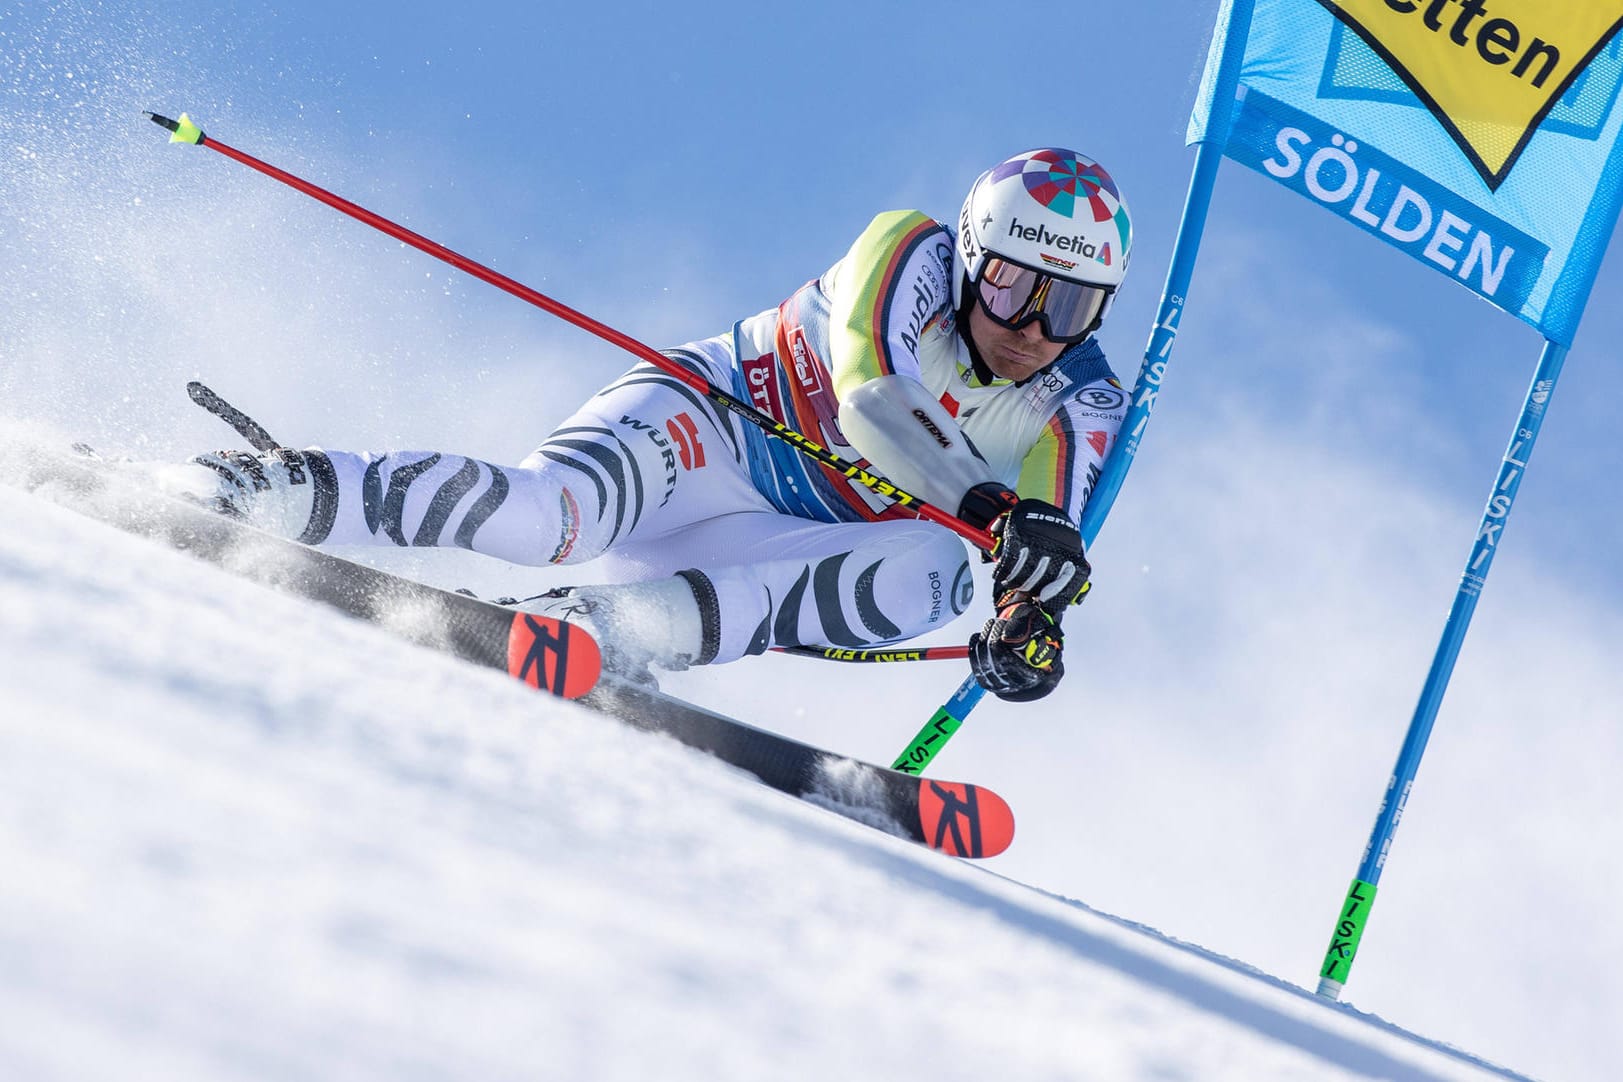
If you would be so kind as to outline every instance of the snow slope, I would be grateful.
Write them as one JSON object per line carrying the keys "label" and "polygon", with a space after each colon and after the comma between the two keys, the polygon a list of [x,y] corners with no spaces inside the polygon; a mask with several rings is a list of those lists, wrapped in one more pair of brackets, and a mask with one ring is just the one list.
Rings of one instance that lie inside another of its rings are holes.
{"label": "snow slope", "polygon": [[1282,1079],[1519,1077],[1208,953],[965,863],[937,856],[769,791],[708,758],[532,693],[507,679],[395,641],[382,632],[99,525],[36,495],[0,486],[0,1077],[31,1080],[108,1078],[541,1079]]}
{"label": "snow slope", "polygon": [[[1153,322],[1191,162],[1182,137],[1218,5],[1172,0],[1056,8],[1043,38],[1087,43],[1086,100],[1068,94],[919,94],[919,67],[871,51],[905,39],[914,57],[959,57],[969,38],[939,4],[697,5],[545,5],[510,3],[361,5],[337,19],[331,3],[29,0],[0,10],[0,418],[44,423],[110,450],[170,461],[236,441],[184,397],[185,380],[204,378],[291,442],[360,450],[434,448],[512,464],[629,362],[626,354],[208,152],[168,144],[140,111],[188,111],[210,131],[661,347],[720,332],[826,269],[877,210],[915,207],[950,220],[980,169],[1025,146],[1072,142],[1108,163],[1128,189],[1141,239],[1130,284],[1100,336],[1119,374],[1131,375]],[[1536,335],[1423,267],[1232,164],[1224,166],[1195,286],[1153,425],[1093,556],[1096,589],[1067,625],[1070,676],[1040,710],[985,700],[939,765],[1008,794],[1021,813],[1020,841],[991,870],[1138,920],[1306,985],[1312,983],[1436,645],[1538,346]],[[1616,560],[1623,281],[1615,256],[1603,272],[1443,707],[1346,994],[1355,1005],[1552,1081],[1611,1082],[1623,1053],[1622,848],[1623,575]],[[960,677],[938,665],[876,676],[794,658],[684,676],[671,689],[873,760],[891,756]],[[14,641],[27,590],[0,586],[0,721],[40,660]],[[444,581],[518,595],[532,575],[387,552]],[[793,134],[794,152],[765,172],[717,150],[738,132]],[[253,635],[236,625],[200,666],[239,656]],[[769,80],[731,58],[768,56],[785,65]],[[0,533],[46,528],[6,506]],[[842,123],[785,128],[783,119],[827,116]],[[961,643],[983,608],[938,640]],[[706,62],[672,69],[671,45]],[[0,747],[0,784],[22,768]],[[0,1039],[14,1040],[16,1012],[0,1017]],[[906,124],[872,102],[906,103]]]}

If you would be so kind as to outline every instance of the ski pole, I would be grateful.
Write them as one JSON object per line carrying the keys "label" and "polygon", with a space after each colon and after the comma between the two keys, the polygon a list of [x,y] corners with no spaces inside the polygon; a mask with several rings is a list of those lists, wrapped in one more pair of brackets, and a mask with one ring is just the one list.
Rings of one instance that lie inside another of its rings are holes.
{"label": "ski pole", "polygon": [[849,663],[897,663],[940,660],[961,660],[968,657],[968,646],[899,647],[871,649],[851,649],[836,647],[795,646],[772,647],[772,652]]}
{"label": "ski pole", "polygon": [[277,450],[281,445],[263,426],[225,400],[210,388],[198,381],[189,381],[186,386],[187,393],[193,402],[229,425],[257,451],[265,453]]}
{"label": "ski pole", "polygon": [[617,346],[693,388],[714,403],[790,445],[809,458],[930,521],[950,529],[983,550],[990,550],[994,543],[991,535],[895,486],[879,474],[852,463],[713,384],[699,374],[637,340],[539,292],[312,183],[205,135],[184,112],[178,121],[148,111],[143,114],[172,133],[169,141],[203,145],[527,302]]}
{"label": "ski pole", "polygon": [[940,750],[958,729],[986,692],[972,675],[965,679],[958,689],[935,713],[890,765],[892,769],[911,774],[921,774]]}

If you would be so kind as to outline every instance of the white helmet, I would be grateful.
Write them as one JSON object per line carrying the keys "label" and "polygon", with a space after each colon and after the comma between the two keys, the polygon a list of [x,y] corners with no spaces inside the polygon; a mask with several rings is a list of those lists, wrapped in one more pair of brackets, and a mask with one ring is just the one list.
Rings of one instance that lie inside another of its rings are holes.
{"label": "white helmet", "polygon": [[1092,159],[1062,148],[1041,148],[1012,157],[978,177],[962,207],[956,248],[958,271],[954,283],[954,307],[961,311],[967,300],[979,299],[985,312],[1004,327],[1019,328],[1037,319],[1052,341],[1081,342],[1100,325],[1126,272],[1131,248],[1131,228],[1128,208],[1110,175]]}

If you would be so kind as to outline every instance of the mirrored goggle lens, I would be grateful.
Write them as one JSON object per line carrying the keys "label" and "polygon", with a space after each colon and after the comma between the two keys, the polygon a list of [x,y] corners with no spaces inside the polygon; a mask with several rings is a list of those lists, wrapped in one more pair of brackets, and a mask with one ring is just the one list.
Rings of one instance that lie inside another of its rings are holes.
{"label": "mirrored goggle lens", "polygon": [[1015,330],[1035,320],[1040,320],[1047,336],[1054,341],[1077,341],[1085,336],[1111,294],[1111,289],[1061,279],[997,257],[990,257],[976,287],[985,312],[1004,326]]}

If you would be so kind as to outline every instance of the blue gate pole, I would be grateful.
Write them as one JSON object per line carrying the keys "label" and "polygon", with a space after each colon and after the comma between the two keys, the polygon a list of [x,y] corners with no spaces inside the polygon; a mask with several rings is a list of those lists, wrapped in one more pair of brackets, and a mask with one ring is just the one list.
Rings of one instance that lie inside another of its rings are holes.
{"label": "blue gate pole", "polygon": [[1222,139],[1202,141],[1198,146],[1193,172],[1158,313],[1132,393],[1132,403],[1118,432],[1117,441],[1083,510],[1080,526],[1085,545],[1091,547],[1121,488],[1150,419],[1176,339],[1178,326],[1192,279],[1223,149]]}
{"label": "blue gate pole", "polygon": [[1524,473],[1567,353],[1567,347],[1546,339],[1519,421],[1502,462],[1438,647],[1386,791],[1360,865],[1346,897],[1320,972],[1317,994],[1333,1000],[1338,999],[1352,967],[1377,890],[1378,883],[1456,661]]}

